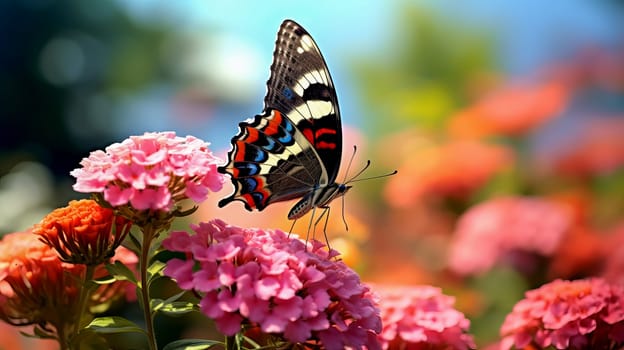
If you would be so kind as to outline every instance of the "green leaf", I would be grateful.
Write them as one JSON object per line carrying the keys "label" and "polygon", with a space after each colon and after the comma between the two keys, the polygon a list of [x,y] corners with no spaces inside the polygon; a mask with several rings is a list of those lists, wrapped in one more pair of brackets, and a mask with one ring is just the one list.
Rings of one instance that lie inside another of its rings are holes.
{"label": "green leaf", "polygon": [[164,300],[156,298],[153,298],[150,303],[151,309],[154,312],[159,312],[161,311],[172,316],[176,316],[194,311],[195,310],[193,302],[183,301],[178,301],[178,299],[184,295],[187,291],[182,291]]}
{"label": "green leaf", "polygon": [[179,301],[167,303],[160,301],[159,305],[154,305],[153,311],[161,312],[170,316],[178,316],[192,312],[196,310],[195,305],[191,302],[183,301]]}
{"label": "green leaf", "polygon": [[152,282],[159,278],[159,277],[163,276],[162,271],[165,269],[166,265],[164,262],[157,260],[150,264],[150,265],[147,270],[147,278],[148,282],[145,285],[150,286]]}
{"label": "green leaf", "polygon": [[98,333],[102,334],[125,333],[145,333],[144,330],[134,323],[124,318],[120,317],[113,316],[111,317],[103,317],[95,318],[86,328],[90,329]]}
{"label": "green leaf", "polygon": [[176,341],[167,344],[162,350],[176,350],[180,349],[189,350],[199,350],[208,349],[216,345],[223,345],[223,343],[218,341],[198,339],[184,339]]}
{"label": "green leaf", "polygon": [[172,303],[176,301],[186,293],[184,290],[170,297],[165,300],[164,301],[165,304],[170,303]]}
{"label": "green leaf", "polygon": [[119,261],[116,261],[112,264],[106,264],[106,268],[111,275],[118,281],[129,281],[137,285],[137,280],[133,271],[132,271],[125,265]]}
{"label": "green leaf", "polygon": [[123,246],[129,249],[133,252],[138,256],[140,255],[141,239],[136,237],[142,237],[142,233],[135,233],[134,226],[131,231],[127,236],[126,240],[124,241]]}
{"label": "green leaf", "polygon": [[106,285],[111,284],[118,281],[118,280],[116,277],[112,276],[106,276],[101,278],[95,279],[94,278],[93,283],[100,285]]}
{"label": "green leaf", "polygon": [[89,349],[95,350],[96,349],[109,349],[110,347],[106,340],[103,336],[92,329],[85,328],[79,331],[77,335],[71,339],[71,349],[82,349],[81,345],[85,345]]}

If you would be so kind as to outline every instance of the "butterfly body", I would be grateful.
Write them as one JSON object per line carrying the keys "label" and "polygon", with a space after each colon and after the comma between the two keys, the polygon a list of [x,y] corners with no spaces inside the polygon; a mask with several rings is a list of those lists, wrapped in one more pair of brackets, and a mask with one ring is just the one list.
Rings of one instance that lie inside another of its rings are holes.
{"label": "butterfly body", "polygon": [[302,199],[293,206],[288,215],[288,219],[295,220],[303,216],[315,207],[322,208],[326,208],[329,203],[335,199],[344,195],[352,187],[339,183],[333,183],[326,186],[319,187],[306,194]]}
{"label": "butterfly body", "polygon": [[351,186],[335,182],[340,165],[342,146],[342,130],[337,98],[333,83],[326,64],[316,44],[308,32],[294,21],[285,20],[280,27],[277,38],[270,78],[267,82],[267,93],[264,100],[264,111],[251,120],[239,123],[239,133],[232,138],[232,148],[228,155],[228,162],[225,166],[219,167],[219,171],[230,175],[235,189],[233,194],[218,203],[221,207],[235,200],[242,201],[247,210],[262,210],[272,203],[300,198],[288,214],[289,219],[298,219],[315,208],[326,208],[331,201],[345,194]]}

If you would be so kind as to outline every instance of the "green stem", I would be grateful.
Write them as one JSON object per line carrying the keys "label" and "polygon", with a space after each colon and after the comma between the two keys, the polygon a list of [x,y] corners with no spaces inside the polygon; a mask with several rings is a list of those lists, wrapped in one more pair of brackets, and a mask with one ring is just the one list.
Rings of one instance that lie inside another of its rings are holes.
{"label": "green stem", "polygon": [[150,257],[149,255],[150,249],[155,232],[152,225],[148,225],[142,229],[143,237],[141,248],[141,254],[139,258],[140,280],[140,286],[143,309],[144,318],[146,325],[146,329],[150,350],[157,350],[157,344],[154,330],[153,317],[151,310],[148,277],[148,268]]}
{"label": "green stem", "polygon": [[83,324],[83,320],[88,320],[84,317],[87,311],[90,296],[93,289],[93,282],[95,270],[95,266],[91,265],[86,265],[86,269],[83,283],[83,287],[81,290],[79,298],[79,315],[77,331],[81,329],[87,324]]}
{"label": "green stem", "polygon": [[228,350],[234,350],[235,348],[236,341],[235,340],[235,336],[226,336],[225,341],[225,349]]}
{"label": "green stem", "polygon": [[81,344],[74,342],[75,338],[82,328],[84,328],[90,319],[87,315],[88,306],[91,293],[94,288],[93,280],[95,271],[95,265],[86,265],[83,279],[77,306],[77,310],[78,312],[75,319],[67,319],[71,322],[62,322],[56,327],[59,339],[60,346],[60,350],[79,349]]}

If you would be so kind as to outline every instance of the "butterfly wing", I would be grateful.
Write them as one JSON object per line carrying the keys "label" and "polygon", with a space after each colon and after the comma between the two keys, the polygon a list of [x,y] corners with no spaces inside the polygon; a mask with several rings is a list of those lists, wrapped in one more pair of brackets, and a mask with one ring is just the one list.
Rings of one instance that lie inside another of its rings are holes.
{"label": "butterfly wing", "polygon": [[261,210],[271,203],[302,197],[317,187],[333,183],[339,167],[342,145],[342,136],[338,106],[334,86],[321,53],[311,37],[302,27],[289,19],[282,23],[278,34],[270,78],[267,83],[267,94],[265,98],[265,111],[250,122],[239,123],[240,132],[232,138],[232,149],[228,155],[228,164],[219,168],[220,172],[230,174],[235,188],[234,193],[218,203],[223,206],[234,200],[242,201],[248,210],[256,209]]}
{"label": "butterfly wing", "polygon": [[265,97],[265,108],[273,108],[284,112],[288,117],[304,135],[317,152],[327,173],[328,183],[334,182],[340,166],[342,147],[342,133],[339,107],[334,85],[325,61],[317,45],[309,33],[297,23],[291,20],[285,20],[279,30],[270,77],[267,83],[267,93]]}
{"label": "butterfly wing", "polygon": [[317,154],[303,135],[285,115],[277,110],[269,109],[265,113],[258,115],[250,122],[243,122],[239,124],[240,131],[232,140],[232,150],[228,153],[229,162],[223,167],[219,167],[220,172],[230,174],[235,190],[230,196],[220,201],[219,206],[223,206],[234,200],[242,201],[248,210],[256,209],[261,210],[271,203],[298,198],[311,191],[322,176],[323,170]]}

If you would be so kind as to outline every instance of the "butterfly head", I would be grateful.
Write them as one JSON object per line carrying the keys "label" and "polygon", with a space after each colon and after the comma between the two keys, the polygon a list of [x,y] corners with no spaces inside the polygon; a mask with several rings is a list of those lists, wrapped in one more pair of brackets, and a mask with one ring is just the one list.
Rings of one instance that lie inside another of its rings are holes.
{"label": "butterfly head", "polygon": [[342,196],[348,192],[353,186],[352,186],[345,184],[337,184],[337,192],[338,192],[336,197]]}

